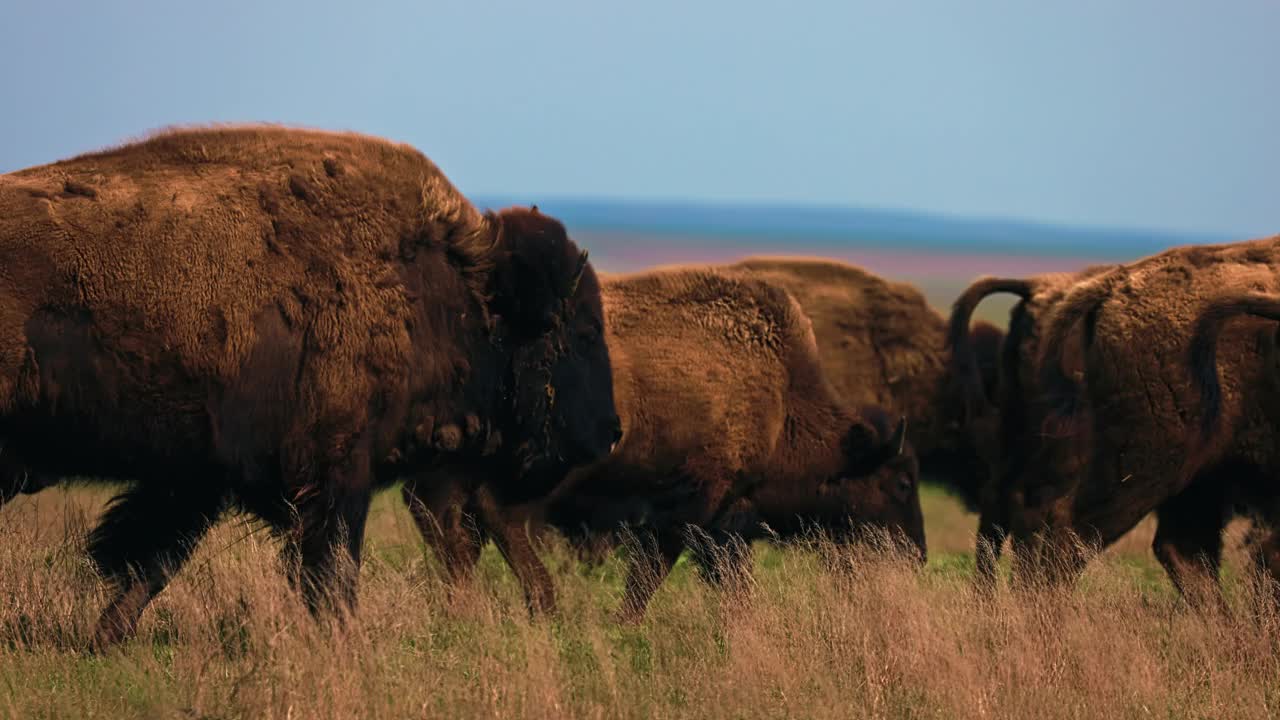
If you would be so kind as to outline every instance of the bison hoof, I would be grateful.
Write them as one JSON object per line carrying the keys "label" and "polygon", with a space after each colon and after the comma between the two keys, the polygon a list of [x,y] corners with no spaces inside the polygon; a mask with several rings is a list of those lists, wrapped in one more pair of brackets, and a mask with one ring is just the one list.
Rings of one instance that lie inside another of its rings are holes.
{"label": "bison hoof", "polygon": [[99,655],[105,653],[125,640],[131,633],[131,628],[122,627],[119,623],[100,622],[96,629],[88,649],[91,654]]}
{"label": "bison hoof", "polygon": [[643,612],[628,608],[621,608],[613,613],[613,619],[615,624],[626,627],[634,627],[640,625],[643,618]]}

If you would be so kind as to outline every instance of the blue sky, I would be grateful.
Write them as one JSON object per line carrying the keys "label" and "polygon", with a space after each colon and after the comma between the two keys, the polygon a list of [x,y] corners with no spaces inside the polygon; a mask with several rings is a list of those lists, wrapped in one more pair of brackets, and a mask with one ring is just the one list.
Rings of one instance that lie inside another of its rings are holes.
{"label": "blue sky", "polygon": [[173,123],[262,120],[371,132],[411,143],[428,153],[467,194],[538,197],[567,195],[890,207],[956,214],[1252,236],[1280,232],[1280,42],[1280,2],[944,1],[736,3],[720,2],[359,2],[91,3],[71,0],[62,3],[6,2],[0,8],[0,171],[9,171],[113,143]]}

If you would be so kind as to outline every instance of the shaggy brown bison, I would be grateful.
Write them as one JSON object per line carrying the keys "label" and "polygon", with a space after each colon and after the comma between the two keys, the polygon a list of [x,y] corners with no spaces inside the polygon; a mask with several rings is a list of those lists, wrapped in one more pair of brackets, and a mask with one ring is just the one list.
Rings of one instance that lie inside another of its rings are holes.
{"label": "shaggy brown bison", "polygon": [[[910,284],[889,281],[843,262],[815,258],[753,257],[725,267],[731,271],[744,271],[781,286],[793,295],[812,322],[823,370],[840,396],[853,406],[874,404],[910,418],[907,436],[918,457],[922,478],[938,482],[955,493],[973,510],[978,510],[988,462],[979,444],[985,440],[966,426],[961,384],[952,376],[946,320],[930,306],[922,293]],[[1002,331],[987,323],[977,323],[967,332],[965,346],[972,351],[973,368],[986,391],[994,391]]]}
{"label": "shaggy brown bison", "polygon": [[[891,431],[882,414],[855,413],[836,395],[823,372],[811,322],[787,292],[766,282],[702,269],[614,278],[603,288],[618,404],[626,433],[619,448],[608,459],[577,472],[557,495],[609,498],[632,514],[649,551],[632,553],[622,611],[632,618],[642,615],[650,597],[685,547],[687,530],[698,527],[714,539],[734,534],[749,539],[762,536],[764,525],[785,539],[809,525],[845,535],[869,524],[900,530],[925,554],[924,531],[913,457],[902,451],[904,424]],[[558,511],[554,496],[550,511],[557,525],[571,525]]]}
{"label": "shaggy brown bison", "polygon": [[598,286],[591,267],[558,221],[524,208],[481,215],[429,160],[411,147],[361,135],[252,126],[169,131],[130,145],[0,176],[0,487],[13,488],[24,479],[79,475],[131,481],[90,536],[89,555],[117,592],[100,619],[95,642],[110,643],[129,635],[146,605],[226,506],[242,508],[285,536],[290,568],[313,612],[323,606],[352,607],[369,495],[376,486],[438,463],[484,458],[503,467],[504,491],[533,496],[569,467],[606,456],[618,433]]}
{"label": "shaggy brown bison", "polygon": [[[984,583],[991,583],[1017,501],[1008,482],[1036,460],[1042,450],[1040,428],[1044,413],[1034,381],[1034,358],[1045,313],[1072,285],[1105,269],[1099,265],[1076,273],[1047,273],[1023,279],[1003,278],[983,278],[970,285],[953,304],[947,341],[950,351],[951,373],[960,388],[964,424],[989,465],[985,484],[978,489],[980,515],[976,543],[977,578]],[[983,299],[995,293],[1010,293],[1020,298],[1011,310],[1008,330],[1001,340],[997,370],[993,373],[972,345],[974,334],[970,329],[971,316]]]}
{"label": "shaggy brown bison", "polygon": [[[905,442],[903,422],[894,426],[879,407],[853,412],[832,390],[822,371],[810,322],[784,289],[740,273],[685,269],[606,278],[603,293],[616,396],[625,432],[617,449],[607,460],[572,472],[545,504],[498,513],[492,500],[439,491],[440,482],[425,483],[435,494],[415,498],[425,539],[440,552],[452,573],[465,573],[478,557],[481,541],[494,527],[550,524],[579,539],[598,540],[625,524],[634,526],[657,547],[632,556],[623,615],[635,619],[686,544],[686,529],[701,528],[716,547],[726,548],[731,538],[787,537],[809,524],[849,540],[870,525],[904,531],[924,558],[925,542],[913,456]],[[516,571],[533,597],[550,597],[550,578],[523,557]],[[746,561],[739,544],[733,560]]]}
{"label": "shaggy brown bison", "polygon": [[700,528],[717,541],[736,535],[748,540],[762,535],[764,525],[785,539],[809,523],[847,537],[869,524],[900,530],[915,543],[922,559],[926,549],[913,456],[904,450],[904,423],[891,428],[882,409],[855,412],[834,393],[822,370],[810,321],[786,290],[758,279],[707,270],[690,269],[625,276],[607,281],[603,292],[614,368],[614,387],[626,434],[613,456],[575,472],[549,502],[548,517],[558,527],[572,527],[576,518],[605,531],[622,519],[638,526],[656,545],[653,552],[632,554],[623,612],[632,618],[641,615],[650,596],[685,547],[687,528]]}
{"label": "shaggy brown bison", "polygon": [[[1224,328],[1217,342],[1225,426],[1211,445],[1200,443],[1200,419],[1206,412],[1187,366],[1194,330],[1205,305],[1225,291],[1280,291],[1280,240],[1280,236],[1222,245],[1178,247],[1123,266],[1078,285],[1056,307],[1040,349],[1040,381],[1056,417],[1068,421],[1072,434],[1063,440],[1078,447],[1075,460],[1065,466],[1047,462],[1024,481],[1027,489],[1038,489],[1039,502],[1028,503],[1030,522],[1014,533],[1028,538],[1036,553],[1036,567],[1058,577],[1074,575],[1093,551],[1117,539],[1153,509],[1159,520],[1153,550],[1175,583],[1184,593],[1203,586],[1215,595],[1223,529],[1242,490],[1255,490],[1275,502],[1274,475],[1280,462],[1270,420],[1278,408],[1266,369],[1265,350],[1274,340],[1274,327],[1259,328],[1259,321],[1235,323]],[[1085,342],[1083,372],[1069,372],[1061,361],[1076,326],[1083,327]]]}

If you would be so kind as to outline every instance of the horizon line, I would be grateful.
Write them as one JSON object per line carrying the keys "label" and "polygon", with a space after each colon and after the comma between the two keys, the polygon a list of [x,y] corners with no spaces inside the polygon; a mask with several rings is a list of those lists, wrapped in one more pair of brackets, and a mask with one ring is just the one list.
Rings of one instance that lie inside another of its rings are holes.
{"label": "horizon line", "polygon": [[1047,231],[1065,231],[1083,234],[1175,237],[1198,242],[1238,241],[1265,237],[1280,233],[1280,229],[1268,232],[1188,230],[1133,225],[1047,220],[1023,216],[956,212],[896,206],[843,204],[799,201],[758,201],[738,199],[703,199],[669,196],[596,195],[579,193],[552,193],[548,194],[499,192],[495,193],[466,193],[476,204],[496,207],[501,203],[526,205],[561,204],[604,207],[609,206],[643,209],[691,209],[823,212],[836,213],[858,213],[920,220],[925,219],[952,225],[984,225]]}

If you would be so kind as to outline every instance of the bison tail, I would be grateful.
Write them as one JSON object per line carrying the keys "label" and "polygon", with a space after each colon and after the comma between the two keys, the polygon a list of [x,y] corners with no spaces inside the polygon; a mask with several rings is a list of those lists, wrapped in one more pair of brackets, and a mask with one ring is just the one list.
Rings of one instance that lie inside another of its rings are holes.
{"label": "bison tail", "polygon": [[1065,419],[1073,418],[1078,410],[1081,390],[1076,379],[1068,376],[1063,369],[1063,357],[1072,330],[1079,321],[1086,316],[1095,313],[1112,292],[1113,284],[1109,275],[1078,285],[1063,298],[1049,318],[1037,360],[1039,385],[1050,416]]}
{"label": "bison tail", "polygon": [[987,296],[998,293],[1011,293],[1025,300],[1032,295],[1034,287],[1029,280],[990,277],[980,279],[968,287],[953,304],[949,324],[947,343],[952,374],[959,380],[962,389],[967,417],[975,416],[979,408],[988,404],[983,378],[974,349],[970,329],[971,317],[978,304]]}
{"label": "bison tail", "polygon": [[1215,432],[1221,411],[1222,400],[1220,380],[1217,367],[1217,346],[1222,327],[1233,317],[1240,315],[1249,315],[1272,320],[1280,321],[1280,295],[1247,294],[1226,296],[1210,302],[1197,318],[1189,348],[1188,362],[1191,380],[1199,392],[1201,420],[1200,431],[1202,440],[1209,440]]}

